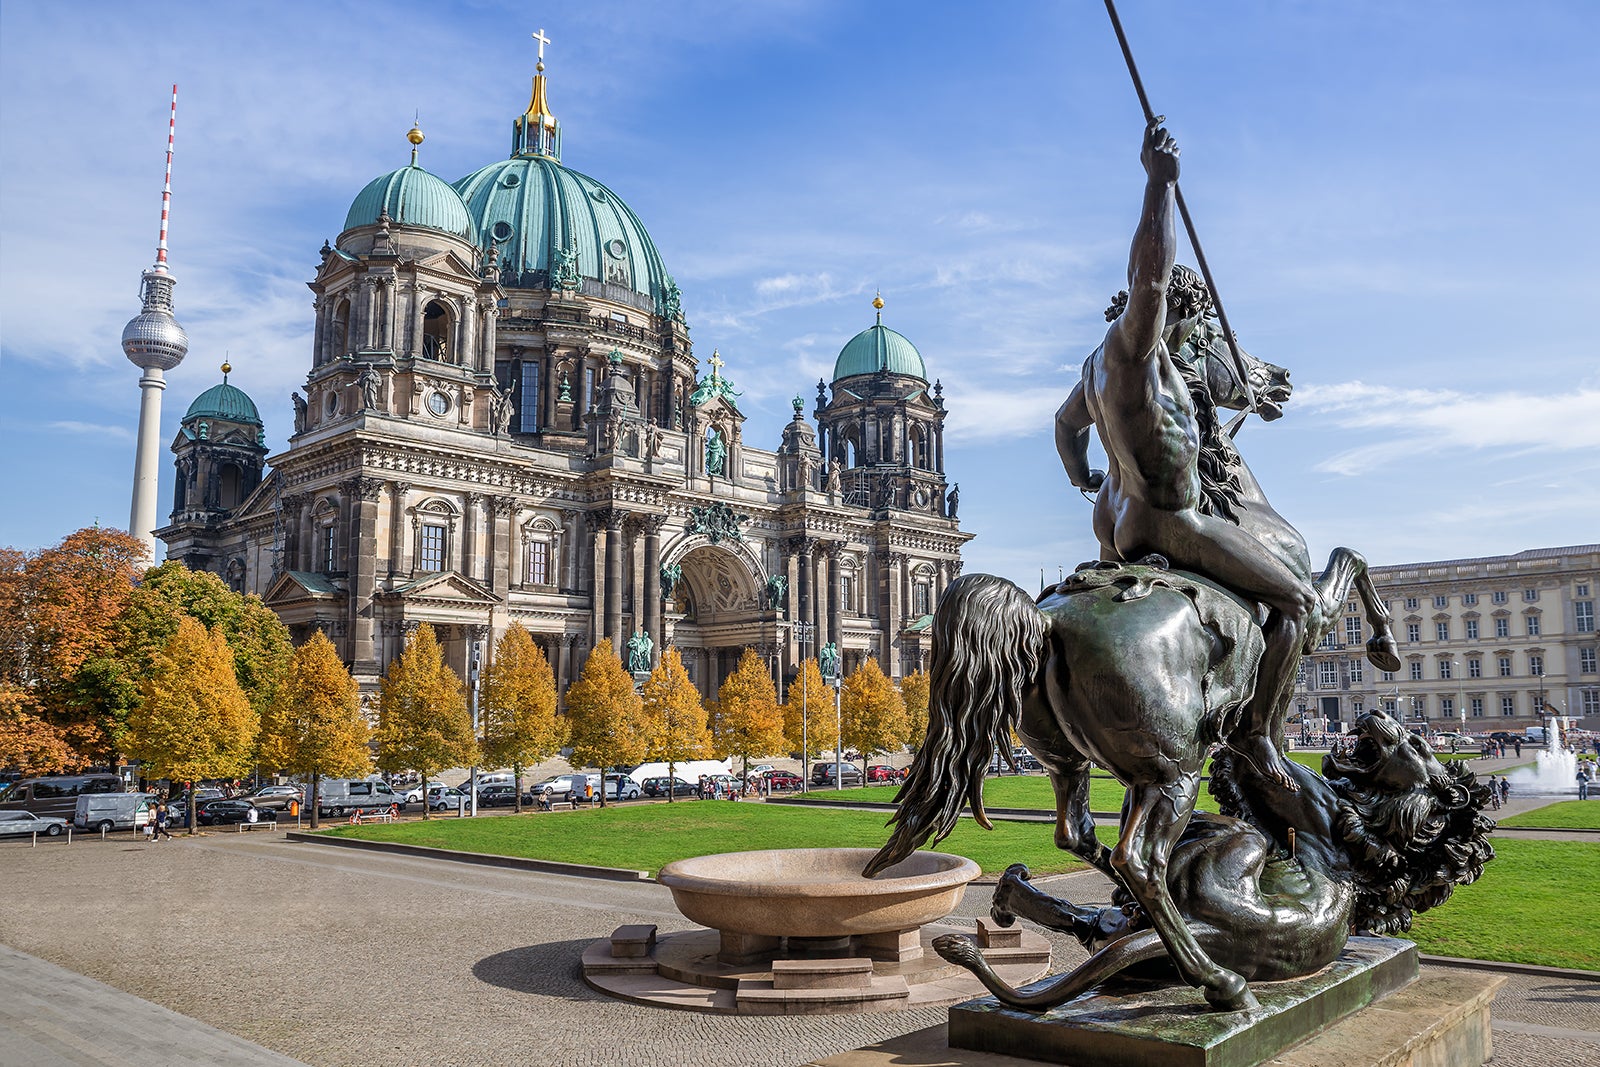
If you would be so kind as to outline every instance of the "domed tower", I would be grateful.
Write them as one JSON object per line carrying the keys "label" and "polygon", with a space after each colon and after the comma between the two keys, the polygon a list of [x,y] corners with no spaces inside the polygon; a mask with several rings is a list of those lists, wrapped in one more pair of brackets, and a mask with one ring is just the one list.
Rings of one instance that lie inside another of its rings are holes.
{"label": "domed tower", "polygon": [[141,399],[129,528],[130,534],[146,543],[151,563],[155,562],[155,528],[159,471],[161,395],[166,386],[163,373],[179,365],[188,351],[188,338],[173,312],[172,292],[176,282],[167,267],[167,239],[171,192],[171,169],[174,139],[177,85],[172,90],[165,182],[162,197],[161,225],[155,264],[142,273],[141,290],[142,311],[125,325],[120,342],[127,358],[141,369]]}
{"label": "domed tower", "polygon": [[882,513],[897,510],[928,513],[953,518],[946,509],[943,443],[945,412],[941,386],[937,383],[930,389],[922,356],[908,339],[882,323],[883,299],[873,298],[877,322],[848,341],[836,359],[829,400],[827,386],[819,381],[815,416],[822,438],[825,483],[842,497],[841,501]]}
{"label": "domed tower", "polygon": [[496,379],[512,401],[508,431],[514,439],[548,449],[582,452],[589,448],[587,427],[609,375],[621,375],[632,385],[642,421],[659,429],[683,430],[697,373],[679,292],[645,226],[623,199],[601,182],[562,163],[562,127],[551,111],[542,52],[548,38],[539,38],[541,51],[527,108],[513,120],[511,154],[454,182],[508,301],[497,322]]}
{"label": "domed tower", "polygon": [[201,393],[188,407],[170,449],[175,454],[176,477],[171,525],[161,531],[170,555],[194,570],[214,570],[238,587],[244,575],[231,572],[244,564],[226,560],[216,530],[233,518],[262,481],[267,451],[263,424],[255,404],[247,394],[227,381],[233,367],[226,361],[221,366],[224,380]]}

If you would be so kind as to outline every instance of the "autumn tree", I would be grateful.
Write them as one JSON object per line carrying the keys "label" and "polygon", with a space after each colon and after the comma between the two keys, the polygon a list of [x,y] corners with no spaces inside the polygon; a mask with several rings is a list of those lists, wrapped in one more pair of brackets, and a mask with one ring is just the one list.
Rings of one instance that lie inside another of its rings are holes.
{"label": "autumn tree", "polygon": [[193,783],[208,778],[231,778],[245,774],[251,766],[260,720],[237,681],[233,652],[220,629],[208,630],[193,618],[183,617],[166,645],[157,653],[141,687],[141,700],[127,720],[126,746],[130,754],[147,764],[149,775],[188,783],[188,832],[195,832],[195,804]]}
{"label": "autumn tree", "polygon": [[[699,693],[687,673],[677,650],[669,647],[643,687],[644,714],[649,724],[649,752],[656,760],[668,763],[669,778],[675,778],[676,765],[706,755],[711,745],[706,712]],[[667,789],[669,802],[673,800],[673,789]]]}
{"label": "autumn tree", "polygon": [[547,759],[559,751],[565,740],[567,722],[557,715],[557,696],[554,674],[545,656],[521,623],[513,623],[497,643],[490,666],[483,673],[479,709],[483,759],[491,766],[512,766],[515,782],[515,810],[522,811],[521,781],[523,769]]}
{"label": "autumn tree", "polygon": [[741,757],[747,781],[751,756],[760,757],[780,751],[784,742],[784,720],[767,666],[754,650],[746,647],[736,670],[725,679],[718,692],[717,711],[712,718],[712,735],[715,751]]}
{"label": "autumn tree", "polygon": [[836,748],[837,741],[832,688],[824,684],[816,658],[809,658],[802,661],[794,679],[788,686],[784,707],[784,737],[791,751],[801,751],[805,760],[814,760],[822,751]]}
{"label": "autumn tree", "polygon": [[75,531],[57,545],[31,554],[12,548],[0,549],[0,763],[38,772],[76,768],[98,762],[114,762],[126,711],[137,699],[136,687],[112,716],[96,699],[95,664],[112,650],[118,623],[148,562],[145,544],[121,531],[96,526]]}
{"label": "autumn tree", "polygon": [[371,770],[370,728],[360,706],[359,689],[330,641],[320,630],[293,652],[280,689],[280,697],[262,717],[260,752],[263,763],[309,779],[311,827],[319,827],[319,813],[315,799],[322,777],[358,777]]}
{"label": "autumn tree", "polygon": [[[464,689],[460,679],[444,662],[442,651],[432,627],[423,622],[398,659],[391,661],[382,684],[378,731],[379,767],[388,773],[414,769],[426,784],[432,775],[445,768],[473,765],[478,755]],[[425,802],[422,815],[430,816]]]}
{"label": "autumn tree", "polygon": [[644,759],[650,737],[650,725],[632,679],[624,668],[611,642],[603,638],[590,653],[578,680],[569,687],[566,696],[566,715],[572,748],[571,762],[577,767],[596,766],[602,769],[601,805],[605,805],[604,786],[604,769],[614,764],[636,764]]}
{"label": "autumn tree", "polygon": [[923,671],[919,670],[901,679],[900,692],[905,706],[907,729],[907,743],[914,752],[920,749],[925,740],[928,726],[929,686],[929,676]]}
{"label": "autumn tree", "polygon": [[869,658],[845,680],[841,697],[841,712],[843,739],[862,753],[864,776],[868,755],[873,752],[885,752],[904,746],[907,738],[907,719],[905,705],[899,692],[878,665],[875,658]]}

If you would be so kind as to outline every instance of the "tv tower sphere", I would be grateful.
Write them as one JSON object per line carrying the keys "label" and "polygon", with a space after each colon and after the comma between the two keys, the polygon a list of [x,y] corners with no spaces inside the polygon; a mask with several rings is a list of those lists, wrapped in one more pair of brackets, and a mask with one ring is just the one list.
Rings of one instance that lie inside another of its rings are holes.
{"label": "tv tower sphere", "polygon": [[143,272],[143,310],[126,324],[121,337],[122,348],[129,361],[142,369],[170,370],[183,361],[188,349],[187,334],[173,315],[171,294],[175,281],[166,271],[153,269]]}

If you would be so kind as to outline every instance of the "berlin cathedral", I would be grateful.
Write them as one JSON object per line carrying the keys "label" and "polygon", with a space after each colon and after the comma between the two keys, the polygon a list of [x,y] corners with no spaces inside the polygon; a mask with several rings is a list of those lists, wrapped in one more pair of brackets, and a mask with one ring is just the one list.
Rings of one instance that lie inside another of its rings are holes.
{"label": "berlin cathedral", "polygon": [[845,342],[808,422],[800,395],[775,451],[746,442],[738,390],[715,351],[703,366],[695,356],[681,295],[641,220],[612,189],[562,163],[562,128],[551,112],[541,60],[526,110],[513,120],[511,153],[450,184],[417,165],[415,128],[410,165],[375,178],[358,193],[312,281],[315,335],[287,449],[269,457],[257,405],[226,378],[192,401],[173,445],[178,477],[170,522],[157,531],[170,557],[262,597],[301,641],[315,628],[330,636],[367,692],[420,622],[434,626],[456,671],[518,621],[543,647],[563,693],[599,640],[649,647],[650,663],[675,646],[701,692],[711,695],[750,646],[786,681],[802,659],[833,643],[847,672],[871,656],[897,680],[926,662],[932,607],[962,566],[956,490],[944,477],[945,400],[914,344],[879,321]]}

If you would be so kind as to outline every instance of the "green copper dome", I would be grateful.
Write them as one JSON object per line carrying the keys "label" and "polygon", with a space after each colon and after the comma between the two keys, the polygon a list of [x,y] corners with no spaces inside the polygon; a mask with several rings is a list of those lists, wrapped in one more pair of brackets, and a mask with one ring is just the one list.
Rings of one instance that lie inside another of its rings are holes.
{"label": "green copper dome", "polygon": [[574,250],[577,276],[630,291],[641,299],[631,301],[663,314],[671,282],[655,244],[634,212],[608,187],[548,156],[525,154],[487,165],[453,184],[485,244],[496,242],[501,262],[509,267],[501,282],[509,288],[551,288],[552,274],[559,272],[558,251]]}
{"label": "green copper dome", "polygon": [[198,418],[217,418],[261,427],[262,423],[255,405],[249,396],[241,390],[229,384],[225,380],[202,393],[190,404],[183,421]]}
{"label": "green copper dome", "polygon": [[923,360],[915,346],[901,334],[879,323],[859,333],[844,346],[837,359],[833,376],[835,381],[855,375],[873,374],[881,371],[910,376],[926,381],[926,369]]}
{"label": "green copper dome", "polygon": [[376,178],[359,193],[350,207],[344,226],[345,230],[375,223],[385,209],[394,223],[435,229],[476,242],[476,231],[459,195],[443,180],[413,164]]}

